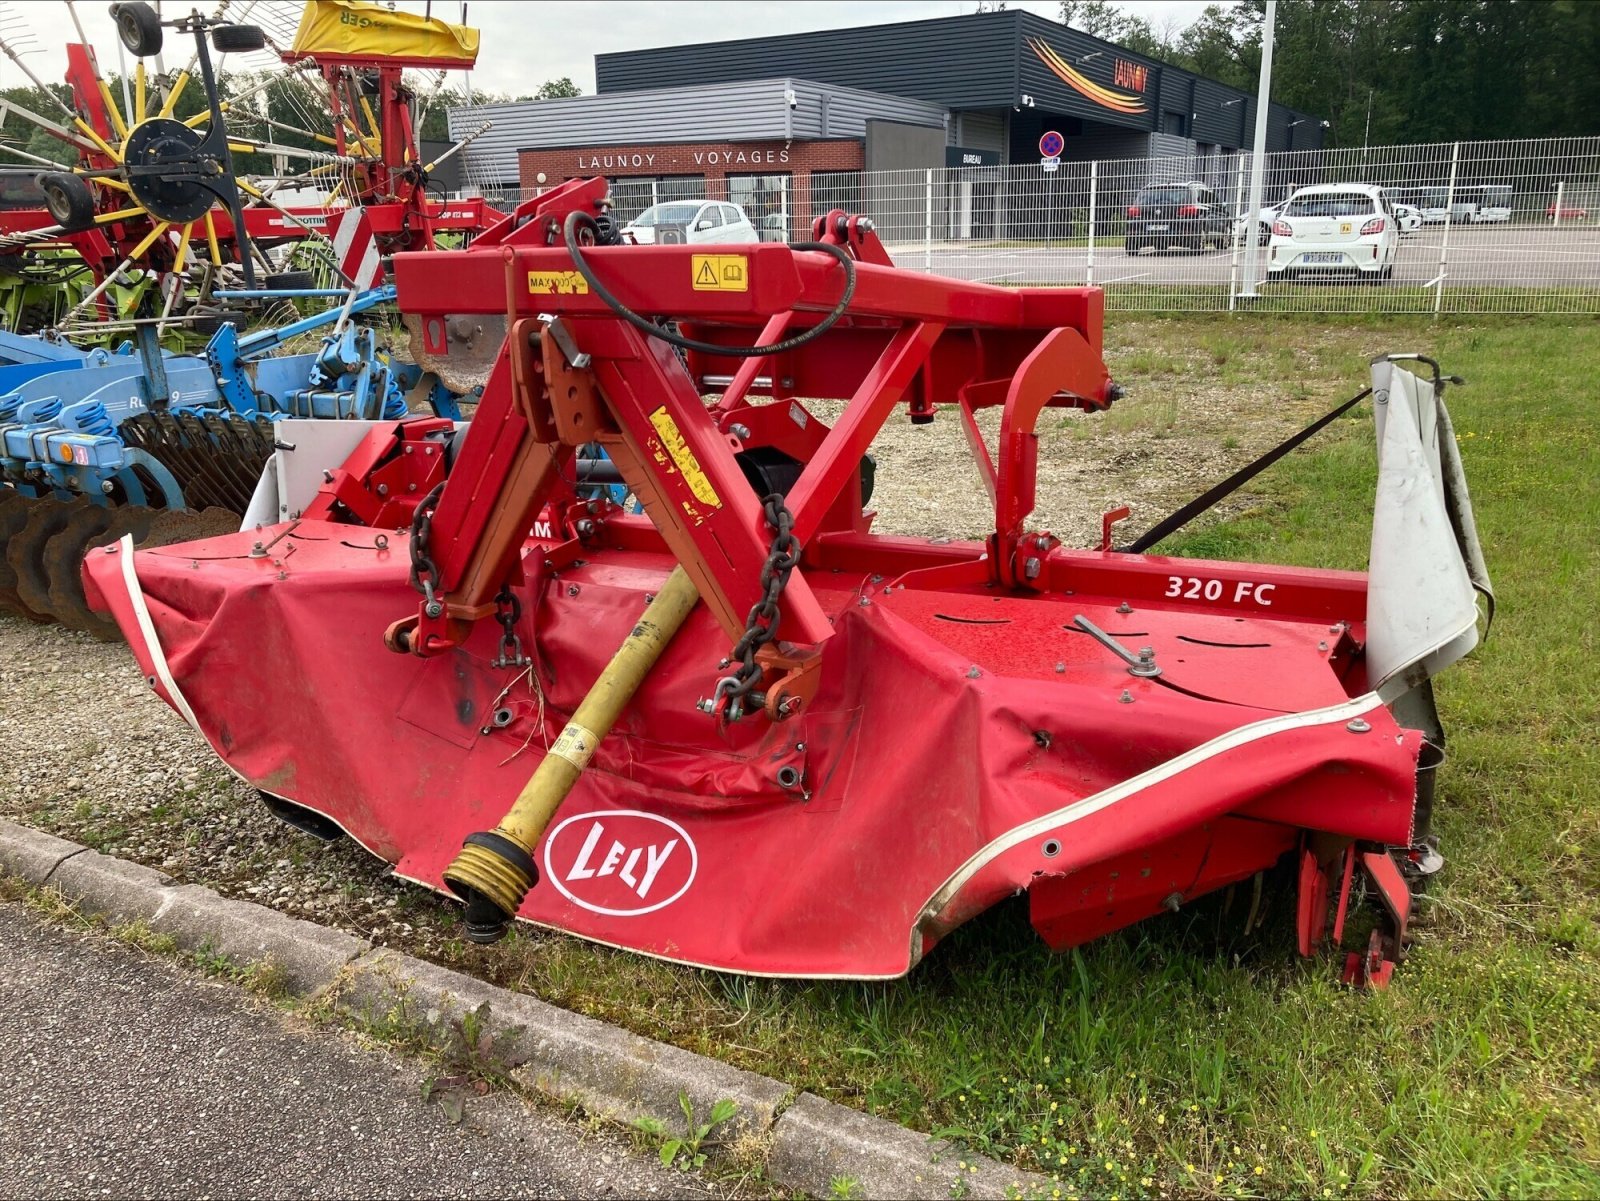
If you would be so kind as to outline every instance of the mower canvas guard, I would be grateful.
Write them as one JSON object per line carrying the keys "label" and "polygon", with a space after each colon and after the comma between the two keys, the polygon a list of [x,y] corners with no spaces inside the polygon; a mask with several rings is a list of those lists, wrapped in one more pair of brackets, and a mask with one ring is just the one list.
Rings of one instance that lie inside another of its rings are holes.
{"label": "mower canvas guard", "polygon": [[[1032,524],[1039,415],[1047,407],[1107,408],[1119,395],[1101,360],[1101,295],[1097,289],[1005,289],[895,270],[866,220],[835,212],[817,221],[817,244],[723,247],[610,247],[577,217],[598,212],[604,181],[574,181],[525,204],[464,252],[397,256],[400,301],[430,358],[449,360],[452,329],[502,320],[508,333],[464,437],[428,420],[375,425],[345,460],[278,470],[283,521],[244,534],[151,551],[111,548],[85,565],[91,598],[117,619],[152,685],[248,784],[291,808],[328,819],[410,879],[442,891],[464,843],[515,864],[528,886],[518,918],[685,964],[777,976],[877,978],[901,976],[952,929],[1010,895],[1027,892],[1033,924],[1053,949],[1074,946],[1299,857],[1301,951],[1341,935],[1356,870],[1386,898],[1385,924],[1353,972],[1380,983],[1403,950],[1410,894],[1396,861],[1415,845],[1419,764],[1442,739],[1426,680],[1476,641],[1473,580],[1485,581],[1439,387],[1385,360],[1374,575],[1068,548]],[[961,420],[994,520],[982,543],[873,534],[869,445],[886,420]],[[677,565],[702,598],[597,737],[572,720]],[[549,756],[578,768],[547,826],[516,826],[506,811]],[[574,461],[598,442],[644,510],[578,497]],[[1000,407],[999,439],[985,441],[976,411]],[[831,429],[816,413],[817,399],[845,402]]]}

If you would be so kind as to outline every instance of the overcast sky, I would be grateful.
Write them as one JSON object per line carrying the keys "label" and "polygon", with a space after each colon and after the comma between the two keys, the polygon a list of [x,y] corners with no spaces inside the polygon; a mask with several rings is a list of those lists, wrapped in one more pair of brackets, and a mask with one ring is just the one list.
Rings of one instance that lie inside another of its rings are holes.
{"label": "overcast sky", "polygon": [[[468,0],[468,22],[483,31],[478,67],[473,74],[473,87],[511,94],[531,92],[547,79],[569,76],[587,95],[595,92],[593,57],[596,53],[950,16],[975,12],[976,0],[697,0],[691,4],[654,0]],[[74,35],[63,0],[11,0],[5,7],[31,29],[38,52],[27,56],[28,67],[48,82],[60,81],[66,65],[62,44]],[[82,0],[75,9],[106,73],[117,71],[117,40],[105,0]],[[1205,0],[1128,0],[1120,6],[1158,24],[1169,20],[1185,26],[1206,7]],[[1054,19],[1059,11],[1055,0],[1012,0],[1008,7],[1026,9]],[[457,0],[435,0],[434,15],[458,22],[461,7]],[[0,87],[26,83],[12,63],[0,59]],[[168,14],[189,10],[191,3],[168,0],[163,7]],[[421,13],[421,0],[404,0],[397,7]],[[211,4],[199,0],[197,6],[209,12]]]}

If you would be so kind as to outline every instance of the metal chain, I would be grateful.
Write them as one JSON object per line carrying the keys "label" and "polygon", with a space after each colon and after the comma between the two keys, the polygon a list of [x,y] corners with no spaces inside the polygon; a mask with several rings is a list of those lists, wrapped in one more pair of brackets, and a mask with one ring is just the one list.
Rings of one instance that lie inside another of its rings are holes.
{"label": "metal chain", "polygon": [[416,508],[412,520],[410,548],[410,585],[424,595],[426,604],[425,611],[430,618],[436,618],[443,613],[443,605],[435,598],[435,587],[438,582],[438,570],[429,554],[429,542],[431,535],[431,520],[444,488],[442,481],[432,489]]}
{"label": "metal chain", "polygon": [[733,674],[719,680],[709,707],[726,720],[735,721],[744,716],[747,704],[755,692],[763,673],[756,661],[756,652],[773,640],[781,617],[779,600],[791,574],[801,557],[801,545],[792,531],[793,519],[781,494],[774,493],[763,498],[762,505],[767,524],[775,534],[760,576],[762,599],[750,609],[744,633],[723,665],[738,664]]}
{"label": "metal chain", "polygon": [[532,662],[523,652],[520,639],[516,632],[516,627],[522,617],[522,608],[519,600],[507,584],[496,597],[496,620],[501,626],[503,632],[498,645],[498,656],[491,664],[495,668],[521,667],[527,666]]}

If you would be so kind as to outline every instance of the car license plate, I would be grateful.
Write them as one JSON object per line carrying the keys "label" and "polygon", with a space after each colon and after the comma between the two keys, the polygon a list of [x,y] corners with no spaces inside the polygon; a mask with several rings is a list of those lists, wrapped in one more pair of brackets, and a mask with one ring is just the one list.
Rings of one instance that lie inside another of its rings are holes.
{"label": "car license plate", "polygon": [[1339,253],[1309,253],[1303,256],[1304,263],[1313,264],[1337,264],[1343,262],[1344,256]]}
{"label": "car license plate", "polygon": [[1169,228],[1168,224],[1152,224],[1148,226],[1148,232],[1168,232]]}

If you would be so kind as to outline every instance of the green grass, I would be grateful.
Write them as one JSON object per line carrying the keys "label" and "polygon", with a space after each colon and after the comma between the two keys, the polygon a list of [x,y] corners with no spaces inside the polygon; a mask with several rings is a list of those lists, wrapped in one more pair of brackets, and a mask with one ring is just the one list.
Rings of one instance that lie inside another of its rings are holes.
{"label": "green grass", "polygon": [[[1435,289],[1389,282],[1381,285],[1336,281],[1317,283],[1268,281],[1254,300],[1237,299],[1236,308],[1278,314],[1425,316],[1435,313]],[[1447,283],[1439,310],[1444,316],[1525,315],[1549,314],[1579,317],[1600,311],[1600,299],[1593,288],[1536,288]],[[1107,312],[1143,313],[1164,312],[1227,312],[1230,287],[1225,283],[1153,283],[1136,280],[1115,280],[1114,264],[1097,264],[1097,286],[1104,287]],[[1033,282],[1005,281],[1006,286],[1072,286],[1073,280],[1044,285]]]}
{"label": "green grass", "polygon": [[[1387,993],[1360,996],[1337,985],[1335,962],[1294,958],[1288,888],[1277,888],[1274,916],[1257,935],[1241,936],[1243,898],[1217,897],[1062,956],[1048,955],[1030,931],[1022,905],[1003,907],[957,932],[905,981],[887,984],[750,981],[682,969],[527,931],[493,951],[455,945],[455,962],[566,1005],[694,1048],[1058,1177],[1063,1195],[1566,1196],[1600,1192],[1600,935],[1600,673],[1594,669],[1600,514],[1592,375],[1600,360],[1600,324],[1498,323],[1492,327],[1363,321],[1334,326],[1287,322],[1275,340],[1312,349],[1267,359],[1262,397],[1291,393],[1304,370],[1342,362],[1345,387],[1318,386],[1330,402],[1359,388],[1369,353],[1422,348],[1471,381],[1450,397],[1501,609],[1488,644],[1439,682],[1452,757],[1441,775],[1437,820],[1450,866],[1422,905],[1416,948]],[[1360,410],[1274,471],[1253,517],[1179,536],[1164,550],[1329,566],[1363,566],[1374,478],[1368,414]],[[1225,374],[1251,354],[1259,332],[1223,320],[1172,320],[1121,330],[1118,339],[1158,377],[1174,359]]]}

